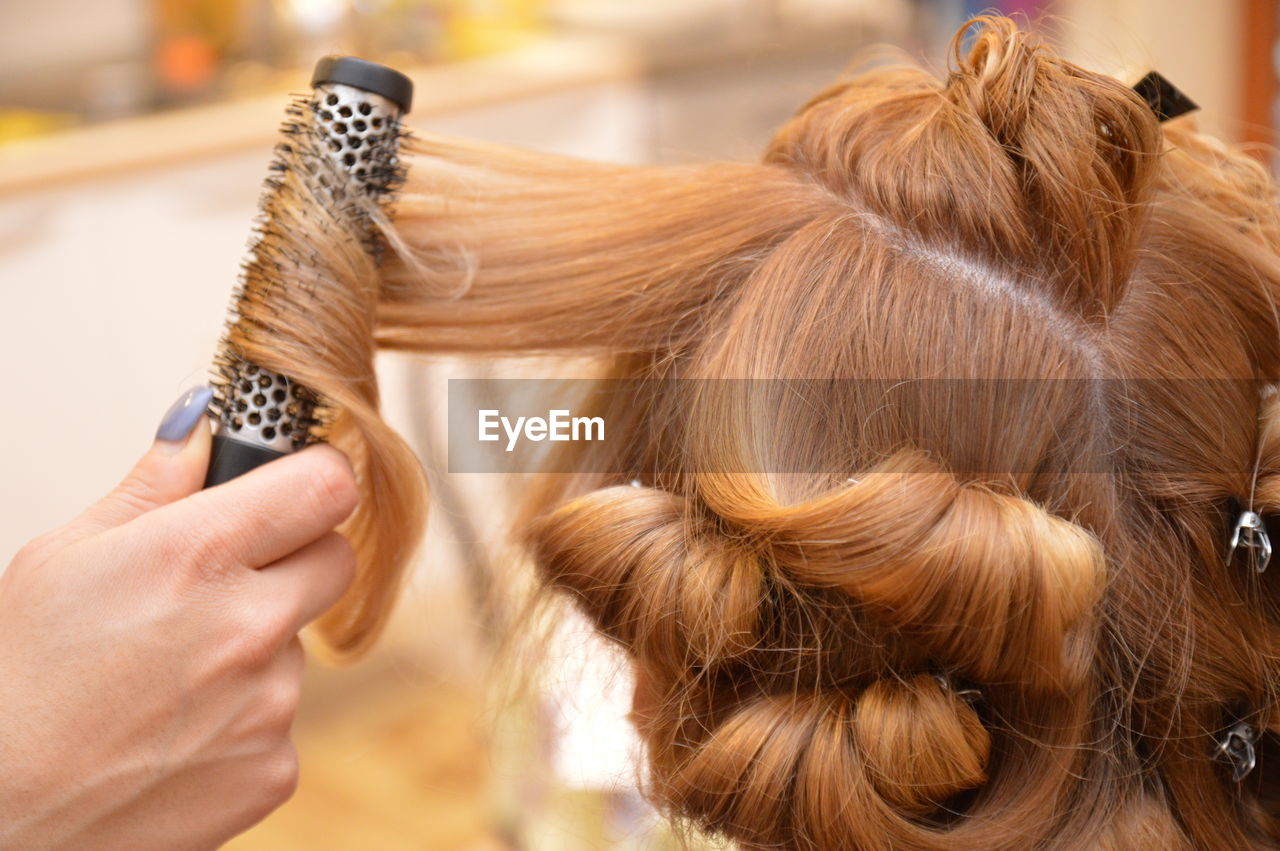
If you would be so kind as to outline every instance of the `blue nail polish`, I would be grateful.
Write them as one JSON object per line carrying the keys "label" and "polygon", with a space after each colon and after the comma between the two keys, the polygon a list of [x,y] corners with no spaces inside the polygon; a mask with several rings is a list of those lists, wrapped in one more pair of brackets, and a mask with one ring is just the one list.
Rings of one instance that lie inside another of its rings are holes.
{"label": "blue nail polish", "polygon": [[155,440],[177,442],[185,441],[199,420],[205,413],[213,394],[210,388],[200,385],[184,393],[166,412],[155,435]]}

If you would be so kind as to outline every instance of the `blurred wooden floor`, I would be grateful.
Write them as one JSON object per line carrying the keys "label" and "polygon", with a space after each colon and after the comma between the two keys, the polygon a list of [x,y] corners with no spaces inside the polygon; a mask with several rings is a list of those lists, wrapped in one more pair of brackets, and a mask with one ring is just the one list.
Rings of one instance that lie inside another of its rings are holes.
{"label": "blurred wooden floor", "polygon": [[489,759],[485,745],[480,696],[470,687],[400,667],[382,659],[369,661],[369,668],[310,671],[295,734],[301,761],[301,781],[295,797],[257,827],[225,846],[232,851],[317,851],[359,849],[394,851],[401,849],[495,849],[501,846],[486,839]]}

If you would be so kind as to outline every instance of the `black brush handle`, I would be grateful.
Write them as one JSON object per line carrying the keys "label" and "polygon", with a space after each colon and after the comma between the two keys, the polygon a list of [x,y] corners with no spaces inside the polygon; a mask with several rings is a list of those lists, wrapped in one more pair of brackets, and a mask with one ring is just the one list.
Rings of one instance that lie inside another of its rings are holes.
{"label": "black brush handle", "polygon": [[231,438],[223,434],[213,435],[210,462],[204,486],[208,488],[231,480],[260,466],[288,454],[264,447],[248,444]]}

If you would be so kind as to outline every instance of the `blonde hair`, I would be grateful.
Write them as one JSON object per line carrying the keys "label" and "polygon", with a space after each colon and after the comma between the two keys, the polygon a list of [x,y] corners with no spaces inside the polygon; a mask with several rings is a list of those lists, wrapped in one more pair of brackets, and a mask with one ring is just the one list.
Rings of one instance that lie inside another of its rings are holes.
{"label": "blonde hair", "polygon": [[[842,80],[812,99],[776,134],[761,163],[669,168],[602,165],[426,136],[420,139],[388,239],[401,249],[376,278],[363,266],[318,278],[325,315],[282,315],[273,333],[300,341],[248,353],[318,390],[338,412],[332,441],[356,459],[364,500],[351,525],[363,565],[356,587],[321,626],[336,648],[358,651],[375,635],[422,519],[412,461],[376,415],[373,348],[483,355],[552,353],[600,355],[612,376],[707,380],[654,382],[648,398],[599,402],[627,431],[609,459],[582,457],[582,469],[626,470],[630,475],[549,480],[537,496],[527,540],[541,572],[630,654],[642,679],[635,720],[647,746],[652,798],[673,815],[756,848],[1248,847],[1280,841],[1265,767],[1236,786],[1212,756],[1212,734],[1240,718],[1274,728],[1280,642],[1274,577],[1227,563],[1223,552],[1231,499],[1280,509],[1280,426],[1255,385],[1280,375],[1280,228],[1271,181],[1255,162],[1179,122],[1164,126],[1122,82],[1071,65],[1003,18],[983,18],[944,82],[917,68],[880,68]],[[805,380],[816,396],[794,405],[775,382],[721,382],[740,378]],[[921,379],[891,399],[863,379]],[[327,340],[322,359],[304,340]]]}

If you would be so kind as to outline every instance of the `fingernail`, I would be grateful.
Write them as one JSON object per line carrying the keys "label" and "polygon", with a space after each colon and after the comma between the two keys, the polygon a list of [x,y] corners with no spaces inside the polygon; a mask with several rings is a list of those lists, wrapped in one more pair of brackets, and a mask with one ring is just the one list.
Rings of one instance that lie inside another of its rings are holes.
{"label": "fingernail", "polygon": [[155,440],[181,443],[185,441],[199,420],[205,413],[213,394],[211,389],[205,386],[199,386],[188,390],[166,412],[155,434]]}

